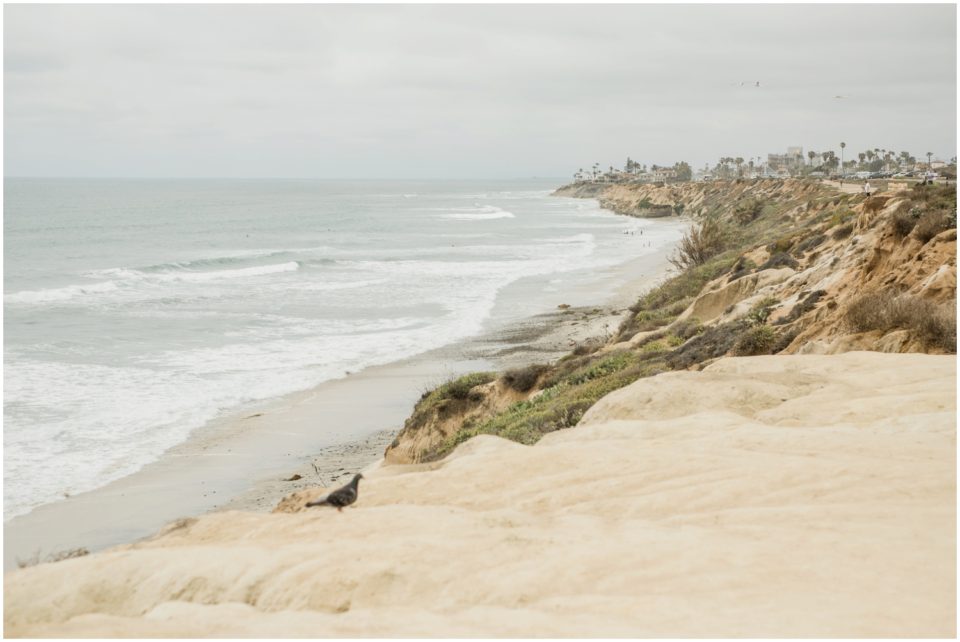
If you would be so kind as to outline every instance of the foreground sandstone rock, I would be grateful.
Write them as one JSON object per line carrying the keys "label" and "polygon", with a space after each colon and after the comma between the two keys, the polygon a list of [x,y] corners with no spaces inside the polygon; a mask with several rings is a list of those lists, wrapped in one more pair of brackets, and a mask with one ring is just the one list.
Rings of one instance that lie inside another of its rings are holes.
{"label": "foreground sandstone rock", "polygon": [[955,636],[956,596],[955,357],[909,354],[848,353],[829,356],[769,356],[719,360],[700,372],[674,372],[638,381],[598,401],[576,428],[552,433],[530,448],[485,435],[465,443],[443,462],[421,467],[389,466],[370,472],[357,506],[349,510],[266,514],[227,512],[187,521],[152,540],[77,559],[10,572],[5,577],[5,634],[15,636],[352,636],[761,636]]}

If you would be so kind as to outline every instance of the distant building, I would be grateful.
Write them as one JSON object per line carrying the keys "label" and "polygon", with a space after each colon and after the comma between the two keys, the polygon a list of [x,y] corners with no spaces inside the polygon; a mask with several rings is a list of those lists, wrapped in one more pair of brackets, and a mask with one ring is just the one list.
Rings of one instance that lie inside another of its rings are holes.
{"label": "distant building", "polygon": [[788,147],[786,153],[782,154],[768,154],[767,164],[772,174],[779,175],[790,174],[798,170],[805,164],[802,147]]}
{"label": "distant building", "polygon": [[664,181],[675,180],[677,176],[677,171],[673,168],[658,168],[652,172],[654,181]]}

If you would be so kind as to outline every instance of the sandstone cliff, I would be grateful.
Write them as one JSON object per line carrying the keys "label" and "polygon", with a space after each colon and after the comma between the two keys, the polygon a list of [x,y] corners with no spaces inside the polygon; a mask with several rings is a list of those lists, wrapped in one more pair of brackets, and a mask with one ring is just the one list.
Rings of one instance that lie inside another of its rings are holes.
{"label": "sandstone cliff", "polygon": [[702,261],[690,263],[660,287],[640,297],[630,317],[606,346],[580,351],[536,372],[536,384],[519,392],[499,380],[487,381],[441,415],[422,403],[387,452],[388,462],[405,463],[437,460],[474,434],[497,434],[529,445],[547,433],[575,425],[587,410],[604,395],[643,377],[670,370],[700,368],[721,356],[783,353],[822,354],[861,350],[944,353],[956,352],[956,191],[952,188],[923,186],[873,198],[842,193],[812,180],[693,183],[660,186],[645,184],[582,184],[558,189],[556,195],[597,198],[606,207],[625,215],[640,216],[668,210],[689,215],[695,226],[711,220],[719,236]]}
{"label": "sandstone cliff", "polygon": [[532,447],[486,435],[470,441],[425,473],[422,466],[385,466],[368,473],[357,504],[341,513],[324,509],[268,514],[225,512],[180,522],[151,540],[80,558],[15,571],[4,576],[4,631],[7,636],[85,637],[954,637],[956,632],[955,359],[948,355],[860,353],[824,356],[768,356],[720,359],[700,372],[680,371],[642,379],[596,403],[576,428],[552,433]]}

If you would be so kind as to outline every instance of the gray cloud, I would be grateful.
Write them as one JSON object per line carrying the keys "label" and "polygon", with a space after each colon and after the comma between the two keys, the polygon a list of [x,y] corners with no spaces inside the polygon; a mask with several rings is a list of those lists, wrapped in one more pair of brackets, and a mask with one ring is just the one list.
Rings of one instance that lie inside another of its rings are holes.
{"label": "gray cloud", "polygon": [[883,147],[953,157],[956,145],[956,7],[952,5],[624,5],[590,6],[135,5],[65,6],[12,5],[5,8],[5,166],[7,175],[414,177],[564,176],[583,164],[620,164],[627,154],[645,162],[666,163],[684,158],[698,166],[721,155],[757,156],[797,143],[814,149]]}

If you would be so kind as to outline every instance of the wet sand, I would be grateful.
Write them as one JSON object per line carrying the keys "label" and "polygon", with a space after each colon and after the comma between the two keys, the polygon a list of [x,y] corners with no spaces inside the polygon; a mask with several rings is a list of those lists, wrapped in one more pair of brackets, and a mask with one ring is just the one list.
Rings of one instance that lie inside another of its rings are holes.
{"label": "wet sand", "polygon": [[[395,363],[370,368],[307,390],[281,397],[212,422],[138,472],[92,491],[39,507],[4,524],[4,569],[16,568],[17,561],[82,547],[93,551],[147,537],[175,519],[226,509],[268,511],[285,495],[302,487],[335,485],[340,478],[377,462],[422,393],[450,378],[477,370],[501,370],[536,362],[549,362],[569,352],[578,342],[615,332],[630,302],[664,276],[670,247],[616,267],[605,268],[591,287],[560,292],[554,296],[578,305],[598,298],[607,302],[598,306],[577,305],[515,321],[470,340],[454,344]],[[518,282],[513,298],[523,297],[524,282]]]}

